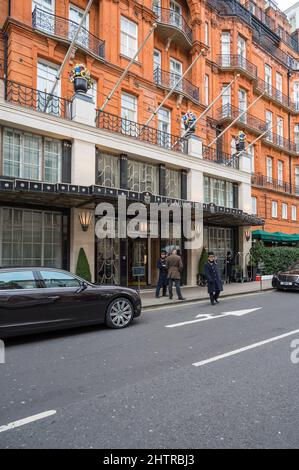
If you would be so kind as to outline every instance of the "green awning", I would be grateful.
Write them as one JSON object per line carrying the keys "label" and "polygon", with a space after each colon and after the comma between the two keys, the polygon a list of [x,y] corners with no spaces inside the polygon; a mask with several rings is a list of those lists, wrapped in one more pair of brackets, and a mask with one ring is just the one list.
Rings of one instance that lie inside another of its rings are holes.
{"label": "green awning", "polygon": [[252,234],[253,238],[265,241],[274,242],[288,242],[292,243],[295,242],[299,242],[299,234],[286,234],[282,232],[268,232],[261,230],[256,230],[252,232]]}

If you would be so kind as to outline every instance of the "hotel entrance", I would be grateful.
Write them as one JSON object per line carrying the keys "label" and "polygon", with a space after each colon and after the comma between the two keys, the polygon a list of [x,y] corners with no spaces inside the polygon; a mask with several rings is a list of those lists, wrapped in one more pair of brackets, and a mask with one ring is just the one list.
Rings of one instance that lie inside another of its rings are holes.
{"label": "hotel entrance", "polygon": [[[135,238],[137,239],[128,238],[128,286],[136,286],[138,285],[143,286],[148,286],[148,244],[149,242],[148,238]],[[137,277],[133,276],[133,267],[144,267],[144,276]]]}

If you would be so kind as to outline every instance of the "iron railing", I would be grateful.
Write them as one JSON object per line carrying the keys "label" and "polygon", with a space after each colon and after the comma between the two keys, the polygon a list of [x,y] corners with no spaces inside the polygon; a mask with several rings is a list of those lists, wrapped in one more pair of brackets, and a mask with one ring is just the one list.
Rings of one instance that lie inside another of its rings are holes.
{"label": "iron railing", "polygon": [[166,149],[173,150],[178,152],[187,153],[187,139],[176,136],[149,126],[135,122],[119,116],[97,110],[96,124],[98,128],[121,134],[135,139],[162,147]]}
{"label": "iron railing", "polygon": [[249,11],[264,24],[270,29],[274,32],[275,24],[275,23],[273,19],[268,15],[267,15],[265,11],[259,7],[258,6],[254,1],[248,0],[250,1],[245,2],[244,7]]}
{"label": "iron railing", "polygon": [[192,30],[188,23],[184,17],[184,16],[178,13],[171,9],[162,8],[156,5],[153,5],[153,10],[158,18],[158,23],[162,23],[176,28],[182,31],[186,36],[192,44]]}
{"label": "iron railing", "polygon": [[[73,39],[79,25],[75,22],[42,10],[36,6],[32,14],[32,27],[48,35],[54,36],[71,42]],[[105,42],[91,33],[85,28],[81,27],[76,43],[80,48],[80,46],[90,51],[99,57],[104,58],[105,56]]]}
{"label": "iron railing", "polygon": [[[177,83],[181,76],[181,75],[171,72],[165,71],[158,67],[154,71],[154,80],[156,84],[164,87],[170,89]],[[181,82],[180,82],[174,90],[185,95],[186,95],[196,102],[199,102],[199,88],[194,85],[187,79],[183,78]]]}
{"label": "iron railing", "polygon": [[222,68],[237,68],[245,71],[255,78],[257,77],[257,66],[253,64],[244,57],[241,55],[237,54],[233,54],[227,55],[224,54],[217,57],[217,61],[218,65]]}
{"label": "iron railing", "polygon": [[263,33],[259,34],[259,32],[255,29],[253,29],[253,40],[260,46],[264,49],[276,59],[282,63],[282,64],[290,69],[298,70],[298,62],[290,55],[286,53],[279,48],[279,44],[276,44],[271,38],[267,36]]}
{"label": "iron railing", "polygon": [[270,189],[296,195],[299,196],[299,188],[289,183],[269,177],[265,176],[261,174],[257,173],[257,174],[252,175],[252,185],[256,186],[263,187]]}
{"label": "iron railing", "polygon": [[299,149],[299,146],[295,143],[289,140],[278,134],[274,133],[270,130],[269,130],[268,134],[264,137],[263,138],[264,141],[282,148],[283,150],[292,152],[293,153],[298,153]]}
{"label": "iron railing", "polygon": [[5,99],[10,102],[22,107],[30,108],[31,109],[67,119],[72,119],[72,102],[69,100],[33,88],[8,79],[6,82]]}
{"label": "iron railing", "polygon": [[[261,133],[265,132],[267,128],[267,123],[247,112],[243,116],[238,119],[238,122],[242,123],[243,127],[248,127],[257,131]],[[220,107],[217,111],[217,120],[229,119],[233,121],[235,119],[243,112],[238,108],[229,104]]]}
{"label": "iron railing", "polygon": [[265,91],[267,95],[280,103],[284,106],[289,108],[294,111],[296,110],[296,106],[287,95],[283,94],[282,92],[265,81],[259,78],[257,78],[257,82],[256,82],[255,86],[259,91],[264,92]]}
{"label": "iron railing", "polygon": [[237,157],[210,147],[203,145],[203,158],[213,161],[217,163],[237,169],[239,169],[239,157]]}
{"label": "iron railing", "polygon": [[298,40],[293,36],[283,29],[281,28],[283,27],[278,27],[275,32],[280,37],[283,42],[294,50],[298,53],[299,51],[299,47]]}

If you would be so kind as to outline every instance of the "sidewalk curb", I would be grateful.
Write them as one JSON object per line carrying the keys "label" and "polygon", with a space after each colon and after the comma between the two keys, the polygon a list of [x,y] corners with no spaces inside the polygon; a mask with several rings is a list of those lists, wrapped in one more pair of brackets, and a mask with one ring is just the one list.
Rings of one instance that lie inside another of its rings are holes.
{"label": "sidewalk curb", "polygon": [[[208,297],[204,298],[198,298],[188,299],[184,301],[176,300],[175,300],[171,302],[166,302],[159,304],[154,304],[150,305],[142,306],[142,311],[149,309],[157,308],[166,306],[170,306],[180,304],[182,305],[194,302],[205,302],[210,301]],[[273,287],[269,287],[261,290],[259,289],[243,292],[237,292],[229,294],[223,294],[222,293],[221,298],[227,298],[242,295],[246,295],[254,293],[260,293],[273,290]]]}

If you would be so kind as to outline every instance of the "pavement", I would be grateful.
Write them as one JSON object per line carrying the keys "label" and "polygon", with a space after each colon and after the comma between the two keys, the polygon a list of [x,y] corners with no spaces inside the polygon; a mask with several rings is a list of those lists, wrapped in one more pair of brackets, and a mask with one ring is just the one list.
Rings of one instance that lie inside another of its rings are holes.
{"label": "pavement", "polygon": [[[272,280],[263,280],[262,283],[258,281],[239,283],[224,284],[224,289],[221,293],[221,298],[225,297],[239,295],[254,292],[259,292],[262,290],[267,290],[272,289]],[[141,290],[141,295],[143,308],[167,305],[171,304],[182,303],[176,297],[174,288],[174,296],[172,300],[166,297],[155,298],[155,289],[145,290]],[[209,299],[206,287],[192,286],[182,287],[182,295],[186,298],[186,302],[197,300],[205,300]],[[162,295],[162,288],[161,293]]]}
{"label": "pavement", "polygon": [[140,318],[125,330],[110,330],[103,326],[83,328],[6,340],[6,364],[0,364],[1,384],[0,413],[0,448],[83,448],[120,449],[265,448],[299,448],[299,399],[298,395],[299,375],[299,330],[298,293],[272,291],[222,298],[218,305],[211,306],[207,300],[153,307],[144,311]]}

